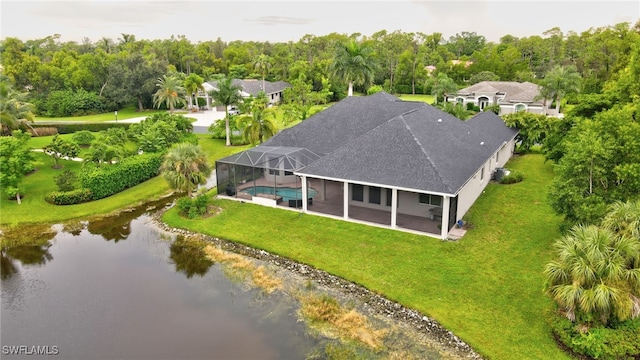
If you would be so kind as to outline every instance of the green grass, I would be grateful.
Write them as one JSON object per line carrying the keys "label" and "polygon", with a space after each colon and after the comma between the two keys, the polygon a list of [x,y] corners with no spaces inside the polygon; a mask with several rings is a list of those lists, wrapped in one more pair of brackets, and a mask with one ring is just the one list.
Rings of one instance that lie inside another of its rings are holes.
{"label": "green grass", "polygon": [[418,94],[412,95],[414,94],[397,94],[396,96],[402,100],[409,101],[420,101],[425,102],[429,104],[433,104],[435,100],[434,96],[432,95]]}
{"label": "green grass", "polygon": [[125,208],[134,206],[147,200],[156,199],[171,192],[170,188],[164,179],[159,176],[107,198],[83,204],[60,206],[49,204],[44,199],[47,193],[58,190],[53,178],[67,169],[71,169],[77,173],[82,165],[78,162],[62,160],[63,169],[52,169],[53,159],[49,156],[36,152],[37,163],[37,171],[25,177],[21,184],[24,196],[20,205],[15,201],[7,200],[5,196],[0,197],[0,225],[5,226],[15,226],[30,223],[48,223],[52,224],[78,218],[111,213]]}
{"label": "green grass", "polygon": [[543,266],[551,259],[550,244],[561,235],[557,231],[560,220],[545,201],[546,190],[553,176],[551,166],[544,163],[542,155],[532,154],[513,159],[507,166],[523,173],[526,177],[523,182],[511,185],[490,184],[465,218],[474,226],[459,242],[443,242],[433,238],[335,220],[296,212],[225,200],[215,200],[216,205],[225,208],[219,216],[202,220],[182,220],[173,209],[165,214],[164,219],[170,226],[184,228],[256,247],[317,267],[366,287],[408,307],[416,309],[436,319],[486,357],[496,359],[570,359],[555,344],[543,316],[553,307],[551,300],[543,294]]}
{"label": "green grass", "polygon": [[[114,121],[116,120],[114,112],[108,112],[100,114],[82,116],[60,117],[41,117],[39,116],[35,118],[35,122],[67,121],[80,122],[97,122]],[[118,110],[117,120],[122,120],[152,115],[152,114],[160,112],[166,112],[166,110],[146,110],[143,112],[138,112],[136,107],[130,106],[122,109]]]}

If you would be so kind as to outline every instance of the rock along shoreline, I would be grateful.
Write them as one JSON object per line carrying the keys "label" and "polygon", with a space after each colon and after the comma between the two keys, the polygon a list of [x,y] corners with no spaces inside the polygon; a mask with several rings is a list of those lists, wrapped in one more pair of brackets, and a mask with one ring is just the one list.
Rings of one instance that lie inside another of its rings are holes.
{"label": "rock along shoreline", "polygon": [[217,246],[221,249],[269,263],[313,281],[320,285],[337,291],[342,294],[359,302],[372,313],[392,319],[411,326],[416,331],[451,354],[463,359],[475,359],[479,360],[484,359],[467,344],[441,325],[437,321],[426,316],[415,310],[407,308],[396,302],[391,301],[382,296],[371,291],[360,285],[348,281],[321,270],[263,250],[253,248],[248,246],[223,239],[169,226],[159,219],[166,208],[152,216],[157,226],[164,231],[183,236],[196,236]]}

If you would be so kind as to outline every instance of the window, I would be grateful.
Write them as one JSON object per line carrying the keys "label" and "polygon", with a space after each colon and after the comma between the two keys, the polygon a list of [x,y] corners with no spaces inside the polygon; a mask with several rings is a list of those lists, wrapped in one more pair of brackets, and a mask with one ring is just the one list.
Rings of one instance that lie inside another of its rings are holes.
{"label": "window", "polygon": [[457,98],[456,99],[456,103],[463,104],[464,102],[464,98],[460,97],[459,97]]}
{"label": "window", "polygon": [[381,188],[379,187],[369,187],[369,203],[376,204],[381,204]]}
{"label": "window", "polygon": [[501,148],[496,154],[496,163],[500,162],[499,161],[499,157],[500,151],[503,149]]}
{"label": "window", "polygon": [[480,177],[481,182],[484,178],[485,167],[483,166],[482,170],[481,168]]}
{"label": "window", "polygon": [[289,171],[285,171],[284,174],[286,176],[292,176],[293,174],[293,172]]}
{"label": "window", "polygon": [[437,195],[427,194],[419,194],[419,203],[422,204],[437,206],[442,206],[442,197]]}
{"label": "window", "polygon": [[516,104],[515,107],[515,112],[519,112],[526,111],[526,105],[524,104]]}
{"label": "window", "polygon": [[392,206],[392,189],[386,189],[386,206]]}
{"label": "window", "polygon": [[363,194],[364,186],[359,184],[352,184],[352,200],[362,202],[364,198]]}
{"label": "window", "polygon": [[269,169],[269,173],[270,175],[274,175],[278,176],[280,175],[280,171],[277,169]]}

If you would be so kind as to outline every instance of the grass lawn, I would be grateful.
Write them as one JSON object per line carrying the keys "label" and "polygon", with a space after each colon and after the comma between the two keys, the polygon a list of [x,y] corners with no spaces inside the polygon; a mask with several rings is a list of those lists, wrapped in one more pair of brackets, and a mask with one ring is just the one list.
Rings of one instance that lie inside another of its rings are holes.
{"label": "grass lawn", "polygon": [[[89,203],[65,206],[58,206],[47,203],[44,199],[47,194],[58,189],[53,178],[69,168],[78,174],[81,167],[79,162],[61,160],[64,169],[52,169],[53,158],[42,153],[36,153],[37,165],[37,171],[25,177],[22,182],[23,195],[22,204],[18,205],[15,201],[7,200],[5,196],[0,196],[0,226],[14,226],[27,223],[55,223],[83,217],[106,214],[125,208],[134,206],[142,201],[153,200],[172,192],[164,179],[159,176],[110,197]],[[226,147],[223,140],[213,139],[207,134],[197,134],[199,144],[208,157],[210,165],[214,166],[215,160],[246,149],[250,146],[236,146]],[[29,144],[33,149],[38,149],[51,142],[52,136],[30,138]],[[59,135],[66,139],[71,139],[72,134]]]}
{"label": "grass lawn", "polygon": [[[66,121],[81,122],[93,122],[114,121],[116,120],[114,111],[100,114],[82,116],[62,117],[45,117],[37,116],[34,122]],[[146,110],[143,112],[138,112],[136,107],[130,106],[122,109],[118,110],[117,120],[122,120],[151,115],[160,112],[166,112],[166,110]]]}
{"label": "grass lawn", "polygon": [[545,195],[552,178],[551,166],[544,163],[542,155],[534,154],[513,158],[508,167],[522,172],[527,177],[522,183],[511,185],[490,184],[465,218],[474,226],[459,242],[443,242],[432,238],[325,218],[296,212],[225,200],[214,200],[224,210],[219,216],[202,220],[181,219],[173,208],[163,218],[171,226],[184,228],[260,248],[316,267],[364,286],[408,307],[416,309],[436,319],[486,357],[496,359],[569,359],[555,344],[543,316],[553,307],[552,301],[543,294],[543,266],[551,259],[550,244],[560,236],[557,230],[560,218],[555,216],[545,200]]}
{"label": "grass lawn", "polygon": [[52,169],[53,159],[49,156],[36,152],[37,163],[37,171],[25,177],[22,182],[23,195],[22,204],[18,205],[16,201],[7,200],[5,196],[0,197],[0,225],[5,226],[15,226],[30,223],[48,223],[52,224],[68,220],[102,214],[106,214],[129,207],[133,206],[147,200],[156,199],[171,192],[165,180],[159,176],[107,198],[83,204],[60,206],[49,204],[44,199],[47,193],[58,190],[53,178],[67,169],[73,169],[77,174],[81,165],[77,162],[63,160],[59,162],[65,167],[61,169]]}
{"label": "grass lawn", "polygon": [[429,104],[433,104],[435,100],[434,96],[432,95],[418,94],[412,95],[414,94],[397,94],[396,96],[402,100],[409,101],[421,101],[425,102]]}

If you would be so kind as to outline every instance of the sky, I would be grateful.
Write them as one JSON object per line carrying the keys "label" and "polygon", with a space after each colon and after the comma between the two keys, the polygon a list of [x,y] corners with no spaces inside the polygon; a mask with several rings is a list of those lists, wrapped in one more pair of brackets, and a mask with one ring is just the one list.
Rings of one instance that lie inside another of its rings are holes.
{"label": "sky", "polygon": [[21,40],[41,39],[54,34],[60,34],[59,42],[73,41],[80,42],[86,37],[93,43],[104,37],[117,41],[124,34],[133,34],[137,40],[169,39],[173,36],[183,35],[193,43],[221,38],[225,42],[240,40],[244,41],[295,42],[307,34],[322,36],[332,33],[347,34],[359,33],[367,37],[380,30],[409,32],[442,33],[446,39],[464,31],[483,35],[489,41],[499,42],[500,37],[509,34],[517,37],[540,36],[552,27],[559,27],[565,34],[570,31],[580,33],[589,29],[629,22],[633,25],[640,19],[640,0],[571,0],[549,1],[515,0],[418,0],[367,0],[342,1],[330,0],[267,1],[173,0],[113,0],[107,1],[85,0],[58,1],[52,0],[0,0],[0,39],[15,37]]}

